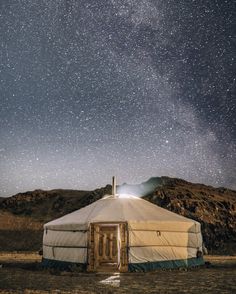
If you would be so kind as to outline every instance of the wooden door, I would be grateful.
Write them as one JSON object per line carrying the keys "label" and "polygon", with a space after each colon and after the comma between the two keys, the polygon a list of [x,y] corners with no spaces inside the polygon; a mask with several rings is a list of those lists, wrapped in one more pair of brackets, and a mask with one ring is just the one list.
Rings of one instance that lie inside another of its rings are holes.
{"label": "wooden door", "polygon": [[88,270],[93,271],[107,269],[113,270],[128,271],[127,250],[127,227],[125,223],[121,223],[119,224],[91,224],[90,229],[90,233],[88,251]]}
{"label": "wooden door", "polygon": [[99,228],[98,234],[97,255],[98,263],[101,267],[101,265],[113,265],[118,264],[118,254],[117,256],[118,248],[118,242],[117,238],[118,234],[118,226],[105,226],[101,225]]}

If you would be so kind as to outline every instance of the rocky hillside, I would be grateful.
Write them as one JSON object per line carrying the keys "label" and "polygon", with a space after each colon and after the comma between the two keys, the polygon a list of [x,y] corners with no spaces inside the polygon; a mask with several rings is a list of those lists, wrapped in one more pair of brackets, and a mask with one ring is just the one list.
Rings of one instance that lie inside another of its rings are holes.
{"label": "rocky hillside", "polygon": [[111,193],[111,186],[107,185],[106,187],[94,190],[95,191],[88,191],[66,190],[60,189],[48,191],[38,190],[21,193],[15,195],[11,197],[7,198],[0,202],[0,210],[9,212],[15,215],[32,217],[35,220],[45,222],[71,212],[75,210],[83,207],[97,200],[106,194]]}
{"label": "rocky hillside", "polygon": [[193,184],[180,179],[174,179],[163,177],[163,181],[162,185],[158,185],[154,192],[147,195],[144,198],[149,201],[169,210],[190,218],[194,219],[200,222],[202,226],[202,231],[205,244],[210,251],[212,250],[227,254],[227,251],[236,251],[235,247],[236,245],[236,191],[223,188],[213,188],[213,187],[200,184]]}
{"label": "rocky hillside", "polygon": [[83,207],[99,199],[106,194],[111,194],[111,185],[106,186],[106,187],[92,191],[60,190],[62,189],[48,191],[38,190],[18,194],[8,198],[3,198],[0,202],[0,250],[8,251],[15,250],[39,250],[42,245],[43,229],[43,224],[51,220]]}
{"label": "rocky hillside", "polygon": [[[200,184],[195,184],[179,179],[164,177],[159,178],[152,178],[142,184],[136,185],[132,185],[124,184],[118,187],[118,193],[127,193],[142,196],[149,201],[172,211],[199,221],[202,225],[203,236],[207,247],[210,251],[229,254],[236,253],[236,192],[225,188],[215,188]],[[42,229],[43,223],[85,206],[101,198],[103,195],[111,193],[111,186],[107,185],[106,187],[92,191],[59,190],[45,191],[39,190],[18,194],[9,198],[1,199],[0,204],[0,250],[36,250],[41,246],[42,238]]]}

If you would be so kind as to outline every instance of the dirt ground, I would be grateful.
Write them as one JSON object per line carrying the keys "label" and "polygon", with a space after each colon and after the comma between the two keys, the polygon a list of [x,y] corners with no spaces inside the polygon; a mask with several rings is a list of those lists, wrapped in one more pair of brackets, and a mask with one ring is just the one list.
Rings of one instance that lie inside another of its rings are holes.
{"label": "dirt ground", "polygon": [[173,293],[199,293],[205,294],[212,293],[236,293],[236,256],[208,256],[204,259],[212,264],[206,267],[184,270],[159,270],[155,272],[143,273],[129,273],[125,274],[115,273],[70,273],[72,272],[51,273],[47,270],[40,269],[38,265],[41,259],[41,257],[34,253],[0,253],[0,293],[9,293],[46,294],[50,293],[55,294],[80,293],[84,294],[97,293],[158,293],[162,294]]}

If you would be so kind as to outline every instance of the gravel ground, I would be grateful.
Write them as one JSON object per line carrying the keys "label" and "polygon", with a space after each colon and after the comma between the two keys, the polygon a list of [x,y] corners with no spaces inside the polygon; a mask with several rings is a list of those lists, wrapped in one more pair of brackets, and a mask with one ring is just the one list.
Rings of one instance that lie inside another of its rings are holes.
{"label": "gravel ground", "polygon": [[65,272],[52,274],[47,270],[40,270],[36,264],[29,258],[30,262],[16,262],[17,258],[14,256],[12,263],[9,257],[7,261],[0,258],[0,264],[2,261],[2,266],[0,266],[0,293],[24,293],[41,294],[52,293],[56,294],[75,293],[135,293],[158,293],[162,294],[173,293],[186,293],[190,294],[195,293],[199,294],[216,293],[236,293],[236,257],[210,256],[206,258],[212,264],[208,267],[198,268],[186,270],[159,271],[146,273],[129,273],[125,274],[115,273],[71,273]]}

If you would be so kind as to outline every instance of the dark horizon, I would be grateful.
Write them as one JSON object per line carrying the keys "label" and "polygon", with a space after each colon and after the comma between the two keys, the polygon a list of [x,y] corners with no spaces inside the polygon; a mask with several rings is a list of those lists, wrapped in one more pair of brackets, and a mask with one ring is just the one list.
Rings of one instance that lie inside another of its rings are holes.
{"label": "dark horizon", "polygon": [[[118,192],[116,193],[127,193],[124,191],[119,189],[118,187],[121,187],[125,185],[132,186],[140,186],[145,183],[152,179],[159,178],[168,178],[178,180],[182,180],[187,182],[188,183],[196,185],[202,185],[207,187],[211,187],[215,189],[218,189],[223,188],[229,190],[236,191],[235,189],[227,188],[229,187],[218,186],[214,186],[201,183],[197,182],[188,181],[184,179],[177,178],[165,176],[161,176],[159,177],[150,177],[150,178],[138,183],[139,182],[127,183],[128,182],[119,183],[117,184]],[[72,187],[73,188],[66,188],[68,187],[61,188],[43,189],[42,189],[39,187],[36,188],[31,190],[20,191],[13,195],[6,195],[4,196],[0,195],[0,197],[5,198],[14,196],[21,193],[33,192],[37,190],[48,191],[59,190],[63,190],[70,191],[68,190],[75,191],[80,191],[91,192],[97,189],[103,188],[107,186],[108,185],[112,186],[112,183],[107,183],[102,186],[97,186],[90,189],[86,189],[78,188],[76,189]],[[140,196],[138,195],[134,194],[136,195],[134,196]]]}

